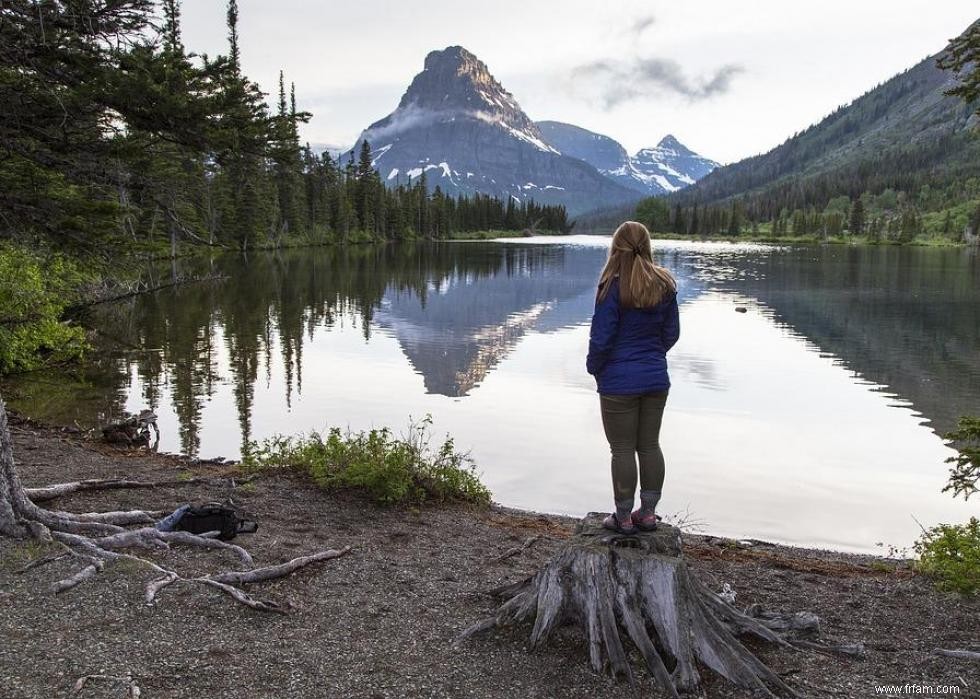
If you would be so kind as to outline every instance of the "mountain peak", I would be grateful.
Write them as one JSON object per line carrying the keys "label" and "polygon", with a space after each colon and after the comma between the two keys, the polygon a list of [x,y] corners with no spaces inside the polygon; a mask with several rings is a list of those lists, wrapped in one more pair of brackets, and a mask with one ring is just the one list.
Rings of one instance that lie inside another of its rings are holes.
{"label": "mountain peak", "polygon": [[373,164],[385,182],[397,186],[407,177],[413,183],[425,173],[427,185],[450,195],[492,194],[516,202],[561,203],[573,214],[586,209],[635,201],[640,194],[603,176],[595,167],[582,160],[564,155],[544,140],[541,131],[477,56],[461,46],[451,46],[427,54],[423,69],[413,79],[395,111],[370,125],[359,137],[352,152],[365,140],[372,145]]}
{"label": "mountain peak", "polygon": [[684,151],[688,150],[676,137],[671,134],[668,134],[663,137],[657,145],[657,148]]}
{"label": "mountain peak", "polygon": [[444,49],[431,51],[426,57],[424,63],[424,69],[428,70],[430,69],[437,70],[444,66],[452,66],[462,69],[468,65],[486,72],[487,68],[476,56],[463,47],[458,46],[450,46]]}
{"label": "mountain peak", "polygon": [[610,137],[569,124],[553,121],[542,121],[536,123],[547,142],[564,154],[585,161],[596,168],[609,179],[647,195],[655,195],[677,190],[692,183],[714,168],[717,164],[700,156],[684,146],[672,135],[665,136],[656,147],[642,149],[631,158],[622,145]]}
{"label": "mountain peak", "polygon": [[493,113],[508,122],[521,122],[520,126],[525,127],[527,120],[516,101],[491,74],[487,66],[472,53],[461,46],[452,46],[431,52],[425,58],[423,71],[416,75],[400,102],[399,108],[413,107],[441,112],[454,111]]}

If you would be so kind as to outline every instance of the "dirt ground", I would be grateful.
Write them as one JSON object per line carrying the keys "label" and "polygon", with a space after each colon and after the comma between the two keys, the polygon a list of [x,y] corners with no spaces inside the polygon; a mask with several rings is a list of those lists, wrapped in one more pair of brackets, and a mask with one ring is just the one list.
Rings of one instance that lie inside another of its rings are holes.
{"label": "dirt ground", "polygon": [[[353,494],[326,493],[299,478],[271,474],[245,483],[229,467],[148,453],[129,454],[67,432],[14,421],[14,452],[27,487],[85,478],[119,477],[152,480],[210,476],[208,483],[72,495],[46,505],[66,510],[171,509],[184,502],[232,499],[260,522],[259,532],[238,538],[261,566],[325,548],[353,547],[346,556],[314,565],[284,579],[250,588],[251,594],[294,606],[288,616],[253,611],[212,590],[190,585],[167,587],[152,607],[143,602],[143,584],[155,574],[128,563],[109,566],[98,578],[59,596],[49,592],[48,585],[72,571],[66,560],[20,573],[16,571],[45,551],[36,546],[0,539],[0,698],[125,697],[127,684],[117,679],[93,679],[77,694],[74,683],[85,675],[132,676],[144,698],[495,697],[505,698],[629,696],[628,686],[592,672],[580,630],[569,626],[547,647],[528,653],[526,627],[491,634],[452,648],[453,639],[468,625],[492,612],[497,603],[486,590],[531,574],[556,552],[573,530],[574,520],[495,508],[476,510],[457,506],[419,509],[380,508]],[[980,696],[980,662],[939,657],[934,648],[980,648],[980,600],[941,593],[903,564],[874,558],[758,544],[746,548],[728,540],[691,536],[684,541],[692,569],[712,590],[728,583],[736,590],[738,607],[758,603],[774,611],[811,611],[821,618],[821,639],[837,643],[864,642],[868,654],[858,659],[751,644],[761,658],[804,697],[882,697],[876,686],[903,685],[902,695]],[[153,555],[180,570],[208,572],[236,567],[228,555],[176,549]],[[707,697],[748,697],[707,672]],[[642,670],[641,696],[663,696]],[[536,535],[541,537],[517,554],[501,559],[501,555]]]}

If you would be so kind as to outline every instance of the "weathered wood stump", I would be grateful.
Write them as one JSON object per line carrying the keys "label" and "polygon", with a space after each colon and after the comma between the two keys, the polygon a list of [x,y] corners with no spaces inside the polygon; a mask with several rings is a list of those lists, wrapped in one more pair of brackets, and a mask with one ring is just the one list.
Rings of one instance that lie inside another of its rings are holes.
{"label": "weathered wood stump", "polygon": [[761,619],[746,616],[702,585],[691,573],[683,556],[680,530],[661,522],[656,531],[624,537],[601,527],[602,515],[592,513],[581,521],[573,538],[541,571],[523,581],[495,591],[506,599],[493,616],[478,622],[463,632],[460,641],[487,630],[533,620],[530,641],[532,648],[544,644],[560,624],[575,623],[585,632],[592,668],[601,673],[608,667],[614,676],[626,676],[632,685],[636,683],[624,643],[623,631],[642,657],[649,670],[670,696],[701,690],[700,663],[737,685],[770,696],[796,696],[794,691],[738,641],[737,635],[748,634],[778,645],[790,645]]}
{"label": "weathered wood stump", "polygon": [[151,427],[156,438],[155,444],[159,444],[160,434],[157,422],[157,416],[152,410],[144,410],[137,414],[131,415],[119,422],[103,427],[102,431],[104,440],[110,443],[121,444],[131,447],[149,447],[151,443]]}

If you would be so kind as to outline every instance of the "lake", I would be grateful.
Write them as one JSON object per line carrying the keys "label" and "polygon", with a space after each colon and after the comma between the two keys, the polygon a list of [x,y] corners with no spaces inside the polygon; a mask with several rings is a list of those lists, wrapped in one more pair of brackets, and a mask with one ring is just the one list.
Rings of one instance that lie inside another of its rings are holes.
{"label": "lake", "polygon": [[[449,433],[473,458],[497,501],[509,506],[572,515],[611,508],[609,469],[594,381],[584,369],[596,279],[605,258],[608,237],[576,236],[505,241],[305,249],[177,262],[181,273],[211,271],[226,275],[226,281],[189,284],[90,309],[84,321],[99,331],[93,363],[70,375],[48,372],[22,377],[6,386],[12,406],[33,416],[92,427],[149,406],[159,414],[161,450],[237,458],[245,441],[336,426],[358,430],[381,425],[404,431],[410,422],[431,413],[437,438]],[[703,532],[854,551],[880,552],[909,546],[924,525],[962,521],[980,512],[980,501],[966,502],[942,492],[951,453],[940,437],[963,414],[980,414],[980,264],[976,250],[827,246],[782,247],[747,244],[655,241],[656,257],[678,277],[682,338],[668,357],[673,384],[661,436],[668,469],[661,511]]]}

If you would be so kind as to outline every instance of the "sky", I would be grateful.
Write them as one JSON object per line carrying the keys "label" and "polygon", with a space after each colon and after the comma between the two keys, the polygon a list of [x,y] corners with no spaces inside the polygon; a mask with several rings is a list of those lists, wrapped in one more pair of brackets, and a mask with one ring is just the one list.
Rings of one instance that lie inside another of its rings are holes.
{"label": "sky", "polygon": [[[532,119],[565,121],[615,138],[631,152],[655,144],[668,132],[702,155],[726,163],[764,152],[875,86],[941,49],[980,15],[976,0],[809,1],[765,0],[660,1],[656,0],[469,1],[387,0],[360,3],[313,0],[239,0],[239,33],[244,71],[268,92],[275,92],[280,68],[296,86],[298,107],[314,115],[301,134],[312,143],[348,146],[370,124],[391,112],[430,51],[460,44],[477,55]],[[227,52],[224,0],[183,2],[183,39],[189,51],[212,54]]]}

